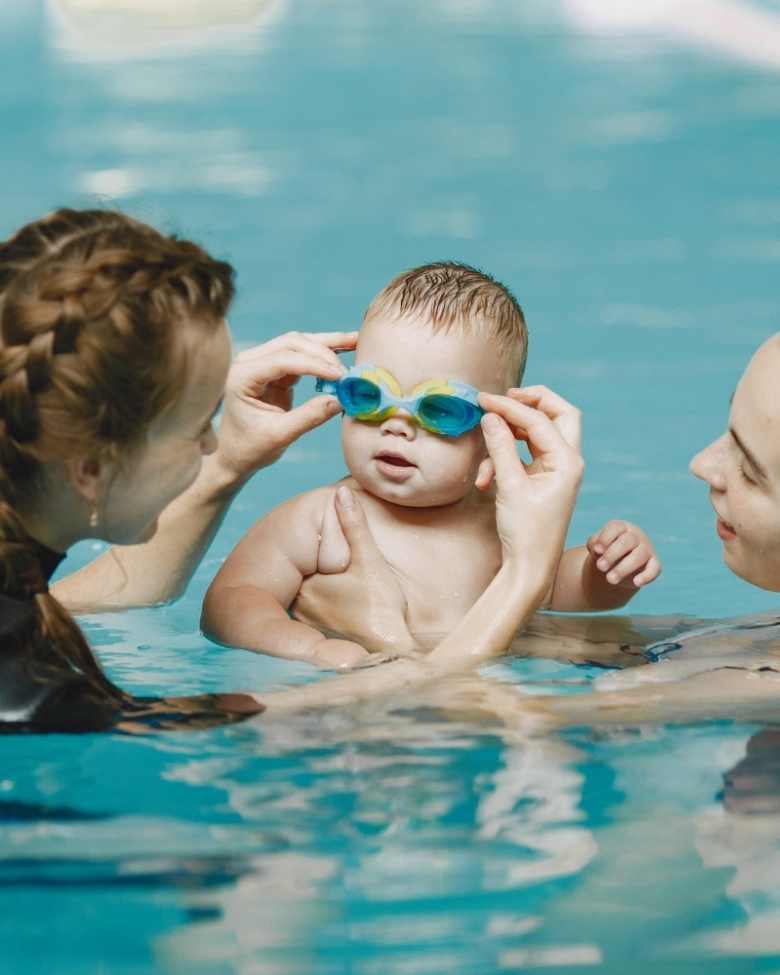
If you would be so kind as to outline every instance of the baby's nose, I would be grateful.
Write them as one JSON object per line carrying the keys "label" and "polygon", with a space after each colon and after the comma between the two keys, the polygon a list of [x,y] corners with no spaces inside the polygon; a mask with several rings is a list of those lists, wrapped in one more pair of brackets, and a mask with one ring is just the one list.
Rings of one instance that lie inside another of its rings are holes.
{"label": "baby's nose", "polygon": [[383,433],[405,437],[407,439],[415,439],[418,427],[414,418],[406,409],[399,408],[390,416],[383,421],[380,428]]}

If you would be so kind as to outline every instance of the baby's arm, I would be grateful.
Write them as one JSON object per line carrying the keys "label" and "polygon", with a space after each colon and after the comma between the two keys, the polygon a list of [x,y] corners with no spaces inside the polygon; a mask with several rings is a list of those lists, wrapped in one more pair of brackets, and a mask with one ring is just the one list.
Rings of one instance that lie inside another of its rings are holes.
{"label": "baby's arm", "polygon": [[615,520],[607,523],[602,530],[589,538],[586,545],[567,549],[561,557],[546,608],[563,612],[585,612],[609,610],[624,606],[640,588],[655,580],[661,572],[661,565],[653,547],[645,533],[635,525],[624,521]]}
{"label": "baby's arm", "polygon": [[317,571],[319,533],[326,492],[314,491],[286,502],[257,522],[230,554],[206,593],[200,625],[205,634],[215,641],[289,659],[297,659],[335,668],[351,666],[368,656],[368,652],[357,644],[345,640],[329,639],[313,627],[289,618],[286,610],[295,598],[304,577]]}

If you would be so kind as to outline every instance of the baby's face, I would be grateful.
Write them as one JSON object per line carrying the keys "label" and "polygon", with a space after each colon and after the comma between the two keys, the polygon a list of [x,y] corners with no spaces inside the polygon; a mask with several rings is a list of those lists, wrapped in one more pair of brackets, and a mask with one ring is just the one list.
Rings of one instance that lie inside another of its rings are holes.
{"label": "baby's face", "polygon": [[[411,507],[428,507],[453,504],[472,492],[480,464],[486,459],[487,453],[480,425],[458,437],[441,436],[422,429],[407,411],[400,409],[381,423],[343,417],[342,443],[346,464],[353,477],[370,493],[384,500]],[[436,334],[423,319],[374,320],[360,330],[355,363],[381,367],[396,379],[405,397],[424,381],[442,378],[464,382],[482,391],[504,393],[508,385],[496,349],[481,337],[463,334],[458,328]]]}

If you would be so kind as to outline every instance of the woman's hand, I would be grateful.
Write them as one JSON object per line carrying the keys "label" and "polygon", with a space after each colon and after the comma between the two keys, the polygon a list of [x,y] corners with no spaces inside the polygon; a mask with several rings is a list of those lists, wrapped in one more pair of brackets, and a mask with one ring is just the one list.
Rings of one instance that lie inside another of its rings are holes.
{"label": "woman's hand", "polygon": [[[496,520],[503,553],[502,566],[490,585],[454,630],[430,654],[427,661],[440,672],[469,668],[506,651],[521,627],[540,604],[551,584],[561,555],[584,468],[581,456],[561,433],[562,423],[569,434],[577,434],[578,412],[560,399],[541,396],[535,409],[507,396],[481,393],[480,403],[488,412],[481,421],[488,451],[494,465],[497,485]],[[517,439],[526,441],[533,460],[526,465],[517,454]]]}
{"label": "woman's hand", "polygon": [[296,619],[319,629],[324,615],[329,619],[329,630],[374,652],[394,656],[409,655],[415,651],[415,643],[406,624],[406,602],[397,580],[376,545],[357,497],[348,487],[342,486],[336,491],[335,510],[350,551],[350,559],[345,571],[335,574],[316,574],[305,579],[291,608]]}
{"label": "woman's hand", "polygon": [[218,433],[218,449],[213,459],[232,477],[241,480],[276,461],[290,444],[341,411],[340,405],[334,396],[318,396],[293,409],[293,389],[302,375],[309,375],[336,380],[345,370],[336,352],[355,349],[357,332],[307,333],[291,332],[237,355],[228,374],[223,412]]}
{"label": "woman's hand", "polygon": [[[479,402],[488,412],[481,421],[489,453],[495,468],[497,484],[497,523],[505,564],[512,561],[539,570],[543,564],[553,573],[562,549],[584,469],[584,464],[579,452],[581,422],[578,410],[544,387],[534,387],[530,406],[520,400],[526,398],[523,390],[511,390],[509,396],[481,393]],[[527,442],[532,460],[528,465],[517,454],[516,439]]]}
{"label": "woman's hand", "polygon": [[507,396],[525,405],[541,411],[547,415],[555,428],[565,441],[579,454],[581,450],[581,412],[544,385],[509,389]]}

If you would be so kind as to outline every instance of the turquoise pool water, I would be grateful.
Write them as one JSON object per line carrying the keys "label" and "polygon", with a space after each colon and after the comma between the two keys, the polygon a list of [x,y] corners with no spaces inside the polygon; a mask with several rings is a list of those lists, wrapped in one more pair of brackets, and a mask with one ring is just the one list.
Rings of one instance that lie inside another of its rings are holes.
{"label": "turquoise pool water", "polygon": [[[656,540],[666,571],[631,607],[640,614],[734,615],[776,608],[778,602],[731,577],[722,565],[705,489],[686,472],[689,456],[722,431],[735,382],[757,343],[780,327],[777,286],[780,257],[780,69],[771,51],[778,3],[721,3],[716,19],[695,20],[696,5],[595,0],[249,0],[195,4],[0,0],[0,221],[3,234],[53,206],[107,198],[160,225],[195,237],[240,268],[240,294],[230,323],[242,347],[287,330],[354,327],[373,294],[398,270],[429,259],[454,258],[484,267],[517,291],[532,329],[528,381],[548,383],[583,408],[588,472],[570,537],[579,542],[611,516],[637,520]],[[111,736],[0,739],[0,971],[14,975],[409,975],[535,970],[729,974],[780,971],[780,817],[750,814],[723,783],[761,729],[730,723],[570,733],[534,741],[464,715],[448,720],[411,699],[191,734],[132,740]],[[317,678],[304,667],[210,646],[196,631],[201,597],[218,564],[255,518],[285,497],[341,475],[336,425],[304,439],[242,493],[183,600],[165,609],[101,616],[85,624],[113,678],[138,692],[257,688]],[[586,690],[596,670],[547,661],[507,661],[500,674],[552,694]],[[776,788],[777,747],[767,747],[757,777],[768,795]],[[68,560],[76,567],[94,554],[88,545]],[[760,13],[762,47],[749,28]]]}

